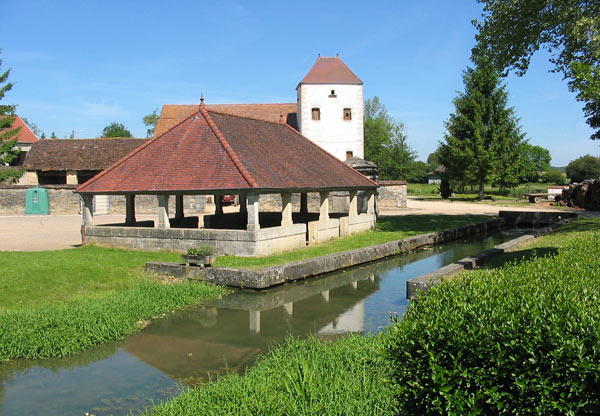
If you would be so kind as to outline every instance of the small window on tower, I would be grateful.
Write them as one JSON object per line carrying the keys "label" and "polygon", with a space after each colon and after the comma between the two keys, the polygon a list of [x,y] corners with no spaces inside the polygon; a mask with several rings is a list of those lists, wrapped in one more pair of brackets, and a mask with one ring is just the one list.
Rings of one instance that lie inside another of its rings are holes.
{"label": "small window on tower", "polygon": [[346,160],[351,159],[353,156],[353,151],[346,151]]}
{"label": "small window on tower", "polygon": [[351,110],[350,108],[346,108],[343,110],[344,120],[351,120],[352,118],[351,114]]}
{"label": "small window on tower", "polygon": [[312,120],[320,120],[320,109],[318,108],[312,108]]}
{"label": "small window on tower", "polygon": [[337,96],[335,92],[335,90],[331,90],[331,94],[330,92],[329,98],[336,98]]}

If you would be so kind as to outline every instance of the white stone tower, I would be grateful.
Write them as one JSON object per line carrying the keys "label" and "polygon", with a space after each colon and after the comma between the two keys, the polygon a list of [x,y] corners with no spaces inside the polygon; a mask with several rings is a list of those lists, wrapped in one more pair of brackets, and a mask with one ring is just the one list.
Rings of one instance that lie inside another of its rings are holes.
{"label": "white stone tower", "polygon": [[364,112],[363,89],[363,83],[344,63],[339,57],[319,57],[316,62],[307,74],[297,86],[298,116],[298,124],[301,134],[308,138],[341,160],[345,160],[354,157],[364,158],[364,144],[363,121]]}

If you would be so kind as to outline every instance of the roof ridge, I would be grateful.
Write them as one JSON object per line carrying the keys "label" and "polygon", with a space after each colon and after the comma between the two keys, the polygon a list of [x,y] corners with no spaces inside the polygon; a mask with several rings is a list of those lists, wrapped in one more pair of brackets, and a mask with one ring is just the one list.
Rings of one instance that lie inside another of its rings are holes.
{"label": "roof ridge", "polygon": [[374,185],[379,186],[376,182],[367,177],[355,169],[345,163],[315,143],[311,140],[304,136],[297,130],[290,126],[286,123],[276,123],[287,127],[295,132],[308,141],[311,145],[319,150],[334,160],[348,168],[361,177],[366,179],[373,183]]}
{"label": "roof ridge", "polygon": [[210,116],[209,112],[205,105],[201,105],[199,110],[202,114],[215,135],[223,147],[238,170],[244,178],[249,185],[253,188],[258,188],[258,184],[247,169],[243,164],[218,127],[214,121]]}
{"label": "roof ridge", "polygon": [[256,121],[274,124],[281,124],[283,123],[273,121],[255,118],[247,116],[231,114],[229,113],[217,111],[207,108],[207,111],[221,115],[223,115],[233,117],[246,119]]}
{"label": "roof ridge", "polygon": [[[169,129],[159,136],[158,136],[146,141],[142,145],[135,149],[131,152],[120,159],[111,166],[101,172],[97,175],[93,177],[76,188],[76,192],[82,192],[83,188],[88,186],[105,175],[106,174],[114,169],[146,147],[153,143],[160,138],[169,131],[173,129],[197,114],[196,112],[183,120],[179,123]],[[85,138],[80,140],[86,140]]]}

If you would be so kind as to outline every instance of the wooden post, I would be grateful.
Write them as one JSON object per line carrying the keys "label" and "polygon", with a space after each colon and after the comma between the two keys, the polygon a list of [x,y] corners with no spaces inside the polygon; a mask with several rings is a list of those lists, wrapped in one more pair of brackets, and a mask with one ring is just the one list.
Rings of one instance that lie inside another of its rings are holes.
{"label": "wooden post", "polygon": [[308,198],[307,193],[301,193],[300,196],[300,213],[306,214],[307,212],[308,214]]}
{"label": "wooden post", "polygon": [[239,198],[240,213],[247,213],[247,200],[246,195],[241,195],[240,193]]}
{"label": "wooden post", "polygon": [[178,219],[183,219],[184,217],[184,196],[182,195],[176,195],[176,210],[175,217]]}
{"label": "wooden post", "polygon": [[215,215],[221,215],[223,214],[222,197],[221,195],[214,195],[215,213]]}

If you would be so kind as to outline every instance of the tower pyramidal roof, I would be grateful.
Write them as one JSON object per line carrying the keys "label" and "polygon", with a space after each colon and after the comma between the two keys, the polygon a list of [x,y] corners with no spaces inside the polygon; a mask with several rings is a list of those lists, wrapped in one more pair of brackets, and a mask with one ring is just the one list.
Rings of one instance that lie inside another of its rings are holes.
{"label": "tower pyramidal roof", "polygon": [[357,77],[339,57],[323,57],[319,56],[316,62],[299,84],[351,84],[362,85],[363,81]]}

